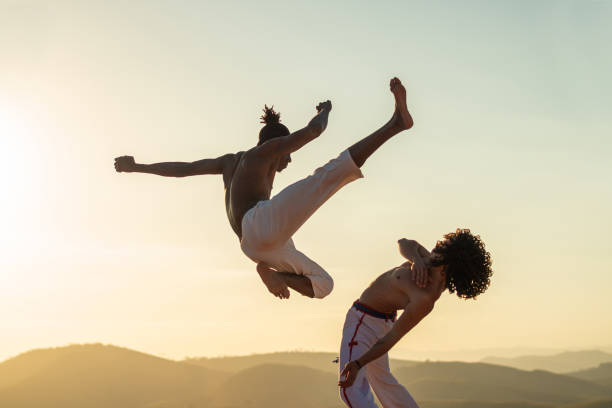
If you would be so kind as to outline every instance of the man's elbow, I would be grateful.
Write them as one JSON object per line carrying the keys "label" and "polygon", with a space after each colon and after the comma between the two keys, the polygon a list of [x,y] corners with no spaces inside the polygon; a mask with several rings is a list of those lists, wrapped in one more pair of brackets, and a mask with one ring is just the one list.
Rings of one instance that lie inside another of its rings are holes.
{"label": "man's elbow", "polygon": [[430,313],[432,312],[434,307],[435,301],[433,300],[428,300],[423,306],[421,312],[421,319],[425,317]]}

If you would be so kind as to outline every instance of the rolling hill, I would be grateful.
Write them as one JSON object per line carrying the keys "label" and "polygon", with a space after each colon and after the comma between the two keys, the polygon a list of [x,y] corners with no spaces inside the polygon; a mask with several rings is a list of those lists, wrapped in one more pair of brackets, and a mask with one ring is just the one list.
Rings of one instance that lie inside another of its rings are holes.
{"label": "rolling hill", "polygon": [[342,407],[343,405],[338,396],[337,379],[335,375],[301,366],[265,364],[245,369],[233,376],[216,392],[210,407],[237,408],[281,407],[302,408],[323,408]]}
{"label": "rolling hill", "polygon": [[442,362],[421,363],[413,368],[403,368],[395,372],[398,380],[406,386],[417,400],[449,400],[515,402],[524,401],[553,404],[573,403],[595,398],[605,399],[612,398],[612,390],[603,386],[575,378],[543,371],[525,371],[512,368],[480,363]]}
{"label": "rolling hill", "polygon": [[[173,361],[122,348],[97,344],[88,344],[30,351],[0,363],[0,408],[277,408],[344,408],[338,396],[336,364],[332,364],[333,353],[278,353],[241,357]],[[586,379],[540,371],[528,371],[482,363],[432,362],[418,363],[396,360],[394,371],[399,381],[405,385],[423,408],[612,408],[612,388]],[[577,375],[600,377],[599,370]]]}
{"label": "rolling hill", "polygon": [[597,383],[605,386],[612,387],[612,363],[604,363],[596,367],[584,370],[568,373],[568,375],[585,380]]}
{"label": "rolling hill", "polygon": [[196,407],[205,407],[210,395],[226,378],[225,374],[202,367],[164,359],[126,349],[98,344],[89,344],[30,351],[0,364],[0,407],[20,408],[41,407],[81,408],[136,407],[173,407],[189,403]]}

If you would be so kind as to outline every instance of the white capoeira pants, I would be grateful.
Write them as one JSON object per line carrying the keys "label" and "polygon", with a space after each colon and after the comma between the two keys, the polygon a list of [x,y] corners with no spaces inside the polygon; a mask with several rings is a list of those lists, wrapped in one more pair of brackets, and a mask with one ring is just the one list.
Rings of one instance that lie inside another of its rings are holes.
{"label": "white capoeira pants", "polygon": [[323,298],[333,290],[333,279],[322,267],[295,248],[291,237],[318,208],[343,186],[363,176],[347,150],[323,166],[315,170],[313,174],[287,187],[269,200],[260,201],[243,216],[242,227],[241,249],[249,258],[258,263],[263,262],[281,272],[291,272],[308,277],[311,281],[315,298]]}
{"label": "white capoeira pants", "polygon": [[[371,389],[372,388],[384,408],[418,408],[417,404],[409,393],[394,377],[390,371],[388,354],[386,354],[369,363],[360,370],[355,381],[351,387],[340,388],[340,396],[347,406],[351,408],[377,408]],[[343,334],[340,352],[340,373],[348,362],[357,359],[367,352],[372,346],[390,330],[393,325],[393,320],[373,316],[358,310],[352,305],[347,314],[343,330]]]}

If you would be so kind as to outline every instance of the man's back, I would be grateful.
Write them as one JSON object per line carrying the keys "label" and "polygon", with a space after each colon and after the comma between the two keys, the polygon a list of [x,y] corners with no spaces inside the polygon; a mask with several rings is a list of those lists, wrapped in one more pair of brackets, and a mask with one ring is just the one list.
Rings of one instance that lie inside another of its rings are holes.
{"label": "man's back", "polygon": [[270,158],[258,153],[258,146],[247,151],[234,154],[232,159],[228,161],[224,168],[223,175],[225,190],[225,202],[228,219],[232,228],[240,239],[242,236],[242,218],[247,211],[260,201],[269,199],[276,170],[278,159],[274,157]]}

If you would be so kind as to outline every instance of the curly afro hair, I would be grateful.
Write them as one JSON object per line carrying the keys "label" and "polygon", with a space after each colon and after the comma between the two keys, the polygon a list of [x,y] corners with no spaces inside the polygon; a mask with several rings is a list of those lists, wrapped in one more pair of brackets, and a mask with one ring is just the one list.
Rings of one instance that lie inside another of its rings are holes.
{"label": "curly afro hair", "polygon": [[287,127],[280,123],[280,113],[274,111],[273,106],[269,108],[266,104],[263,110],[264,114],[260,118],[260,123],[265,123],[265,126],[260,130],[259,135],[259,139],[258,146],[269,140],[278,137],[289,135],[290,133]]}
{"label": "curly afro hair", "polygon": [[490,283],[490,278],[493,272],[491,268],[492,264],[490,253],[485,250],[485,246],[478,235],[473,235],[469,229],[457,229],[456,232],[444,235],[444,240],[438,241],[432,252],[433,257],[431,262],[432,266],[446,265],[445,271],[446,275],[446,286],[450,293],[457,292],[457,296],[465,299],[474,298],[485,291]]}

